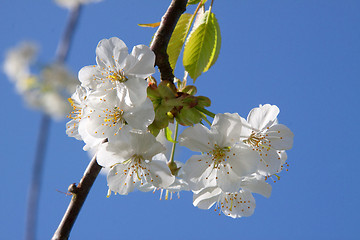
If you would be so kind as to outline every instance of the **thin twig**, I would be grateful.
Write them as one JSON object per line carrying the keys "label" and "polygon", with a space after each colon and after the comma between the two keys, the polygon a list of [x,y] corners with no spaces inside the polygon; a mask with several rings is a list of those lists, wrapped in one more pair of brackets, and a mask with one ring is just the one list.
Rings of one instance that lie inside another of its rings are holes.
{"label": "thin twig", "polygon": [[72,193],[73,196],[69,205],[54,235],[53,236],[52,240],[61,240],[68,239],[69,235],[77,217],[93,184],[100,171],[102,167],[97,163],[96,159],[96,155],[95,155],[88,166],[78,186],[74,184],[70,184],[68,191]]}
{"label": "thin twig", "polygon": [[[41,185],[41,178],[42,180],[44,162],[49,134],[49,130],[51,119],[47,114],[43,113],[39,131],[39,136],[38,138],[36,152],[33,167],[32,177],[30,187],[28,195],[27,214],[25,240],[32,240],[36,239],[37,216],[39,204],[39,200]],[[81,6],[79,6],[71,10],[66,28],[62,37],[58,45],[58,48],[55,57],[55,61],[60,64],[64,63],[68,55],[71,43],[72,38],[75,30],[80,12]]]}
{"label": "thin twig", "polygon": [[61,40],[58,46],[56,53],[56,62],[61,64],[65,62],[69,52],[70,51],[71,41],[73,37],[75,31],[74,31],[77,25],[79,17],[81,10],[81,5],[78,5],[72,9],[69,15],[69,17],[67,25]]}
{"label": "thin twig", "polygon": [[[166,51],[169,40],[179,18],[186,9],[187,0],[173,0],[167,11],[163,17],[159,28],[155,36],[151,47],[156,55],[156,64],[159,68],[161,73],[161,80],[169,79],[172,80],[174,77],[172,70],[168,61],[168,56]],[[64,240],[68,239],[71,230],[79,213],[90,190],[102,167],[98,165],[96,161],[96,155],[94,157],[88,166],[86,171],[77,188],[75,184],[70,185],[69,190],[73,195],[72,199],[52,239],[53,240]]]}
{"label": "thin twig", "polygon": [[37,143],[35,159],[33,165],[32,178],[29,190],[28,196],[28,200],[26,226],[26,239],[31,240],[35,239],[36,234],[37,220],[37,216],[39,204],[39,198],[41,186],[42,172],[43,174],[44,159],[46,151],[47,141],[49,134],[49,129],[51,121],[50,117],[44,113],[42,116]]}
{"label": "thin twig", "polygon": [[161,75],[161,80],[168,80],[172,83],[174,78],[173,71],[172,69],[168,59],[167,48],[169,42],[172,34],[177,23],[181,15],[186,9],[187,0],[172,0],[171,4],[162,18],[161,23],[156,33],[155,34],[153,42],[152,40],[151,49],[155,52],[156,58],[155,65],[157,65],[160,71]]}

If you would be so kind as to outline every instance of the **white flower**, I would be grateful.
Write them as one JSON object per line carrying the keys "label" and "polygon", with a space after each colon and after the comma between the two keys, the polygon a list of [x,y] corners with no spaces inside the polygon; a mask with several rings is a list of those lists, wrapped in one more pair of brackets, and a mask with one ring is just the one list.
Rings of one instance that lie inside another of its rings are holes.
{"label": "white flower", "polygon": [[201,124],[197,124],[184,130],[179,137],[180,145],[185,146],[194,151],[202,152],[202,155],[194,155],[187,161],[183,168],[186,175],[186,180],[189,184],[192,191],[197,191],[212,185],[218,186],[223,192],[234,192],[238,191],[240,187],[241,179],[257,171],[258,155],[248,146],[241,142],[237,142],[240,136],[241,120],[238,114],[232,114],[227,113],[223,114],[216,114],[210,130]]}
{"label": "white flower", "polygon": [[79,133],[78,129],[80,120],[82,119],[83,113],[83,108],[86,107],[86,101],[88,93],[87,89],[80,86],[78,86],[74,94],[68,100],[73,108],[73,110],[68,116],[68,118],[72,119],[66,124],[66,133],[69,137],[73,137],[77,139],[78,140],[82,140],[82,138]]}
{"label": "white flower", "polygon": [[201,209],[210,209],[216,202],[215,211],[219,211],[219,216],[221,211],[226,215],[232,217],[232,218],[247,217],[252,215],[256,206],[254,197],[253,197],[252,193],[257,193],[262,195],[266,197],[270,197],[271,191],[271,185],[267,184],[262,176],[254,174],[252,176],[244,178],[241,182],[242,189],[236,192],[224,192],[219,188],[215,186],[206,188],[194,193],[193,200],[193,205]]}
{"label": "white flower", "polygon": [[133,191],[135,187],[150,183],[156,187],[166,187],[170,185],[174,182],[175,178],[171,173],[164,158],[153,159],[155,155],[165,151],[165,148],[157,141],[153,135],[147,132],[136,131],[127,131],[111,139],[112,141],[102,144],[99,148],[97,155],[97,160],[100,165],[106,167],[111,167],[111,169],[107,176],[108,184],[110,190],[120,194],[125,195]]}
{"label": "white flower", "polygon": [[128,106],[123,99],[119,99],[115,90],[111,90],[104,95],[100,97],[96,94],[89,94],[87,101],[87,105],[84,111],[84,119],[80,123],[87,132],[94,137],[99,138],[108,138],[118,134],[121,129],[127,124],[136,129],[145,130],[151,124],[154,119],[155,115],[152,102],[147,97],[142,104]]}
{"label": "white flower", "polygon": [[252,147],[259,155],[260,157],[259,171],[264,175],[271,175],[278,172],[281,167],[284,163],[281,159],[281,151],[292,148],[294,135],[289,128],[284,125],[277,123],[277,115],[279,114],[279,110],[278,106],[266,104],[257,108],[252,109],[248,115],[247,120],[243,119],[243,126],[241,129],[241,140]]}
{"label": "white flower", "polygon": [[55,0],[56,4],[57,4],[62,7],[68,8],[70,9],[75,7],[81,4],[87,4],[95,2],[99,2],[103,0]]}
{"label": "white flower", "polygon": [[15,82],[18,92],[22,93],[28,89],[32,88],[33,85],[36,84],[37,80],[38,79],[34,78],[30,72],[30,66],[34,60],[37,53],[38,48],[35,43],[29,42],[24,42],[11,49],[7,52],[3,66],[4,73],[8,76],[9,79]]}
{"label": "white flower", "polygon": [[83,67],[79,72],[79,79],[82,83],[83,86],[96,90],[105,92],[110,90],[115,89],[119,92],[119,96],[125,95],[125,101],[127,105],[137,105],[145,101],[147,94],[147,83],[145,79],[155,72],[154,64],[155,62],[155,55],[150,48],[144,45],[139,45],[135,46],[130,54],[128,54],[128,49],[123,41],[115,37],[101,40],[96,48],[96,56],[97,65]]}

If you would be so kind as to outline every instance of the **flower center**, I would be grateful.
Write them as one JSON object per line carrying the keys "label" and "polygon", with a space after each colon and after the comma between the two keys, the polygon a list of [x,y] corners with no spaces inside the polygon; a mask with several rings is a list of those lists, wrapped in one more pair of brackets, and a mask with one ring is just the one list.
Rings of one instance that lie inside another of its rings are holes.
{"label": "flower center", "polygon": [[127,81],[128,79],[125,75],[124,71],[122,70],[116,72],[114,71],[110,71],[110,75],[109,73],[108,77],[111,81],[115,81],[122,82],[122,83]]}
{"label": "flower center", "polygon": [[209,153],[212,155],[212,159],[214,163],[214,168],[220,168],[220,164],[228,159],[227,153],[230,152],[230,148],[228,147],[219,147],[216,143],[214,147],[214,149]]}
{"label": "flower center", "polygon": [[106,109],[105,112],[108,112],[105,115],[104,121],[107,122],[109,122],[113,124],[113,127],[116,123],[120,123],[124,124],[125,123],[125,119],[123,118],[124,112],[123,110],[118,108],[119,107],[115,107],[113,108],[115,109],[111,110]]}
{"label": "flower center", "polygon": [[256,133],[253,131],[248,139],[244,140],[244,143],[246,143],[252,146],[257,148],[261,147],[263,148],[270,149],[271,145],[270,143],[271,141],[266,138],[267,136],[260,133]]}
{"label": "flower center", "polygon": [[131,162],[130,166],[127,171],[123,174],[129,174],[129,176],[133,176],[131,175],[136,174],[137,179],[140,181],[141,181],[141,185],[143,185],[143,183],[142,179],[149,175],[149,170],[144,163],[144,158],[140,155],[134,154],[133,156],[123,163],[124,164]]}

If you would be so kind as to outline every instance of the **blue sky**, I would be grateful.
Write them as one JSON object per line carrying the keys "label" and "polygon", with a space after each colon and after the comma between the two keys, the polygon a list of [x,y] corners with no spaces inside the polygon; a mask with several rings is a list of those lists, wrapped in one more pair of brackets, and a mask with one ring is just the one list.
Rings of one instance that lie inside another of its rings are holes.
{"label": "blue sky", "polygon": [[[358,235],[359,193],[357,170],[359,166],[359,126],[360,52],[360,1],[306,0],[299,1],[269,0],[215,1],[213,10],[219,22],[222,36],[222,47],[217,63],[196,81],[199,94],[212,98],[211,111],[216,113],[225,112],[237,112],[244,118],[252,108],[265,103],[276,104],[280,109],[279,121],[289,127],[295,134],[293,150],[288,151],[289,171],[281,173],[281,180],[273,185],[272,195],[269,199],[255,195],[257,205],[254,215],[248,218],[234,219],[217,215],[213,210],[203,211],[192,206],[192,194],[182,193],[181,198],[170,201],[158,200],[159,194],[135,192],[125,196],[114,196],[106,198],[107,189],[105,176],[99,176],[72,231],[71,239],[217,239],[221,238],[252,239],[356,239]],[[0,230],[2,239],[21,239],[24,235],[26,200],[41,113],[28,109],[4,74],[0,73],[2,96],[2,115],[1,160],[2,166],[0,204]],[[171,1],[130,1],[106,0],[101,3],[84,6],[68,60],[68,64],[75,74],[81,67],[95,63],[95,47],[101,39],[116,36],[122,39],[130,48],[135,45],[149,43],[154,30],[137,27],[137,23],[158,22]],[[82,143],[65,135],[65,120],[52,123],[50,134],[41,194],[39,219],[37,232],[39,239],[49,239],[54,232],[71,198],[57,191],[65,192],[70,184],[79,181],[89,161],[87,154],[82,151]],[[1,62],[7,49],[24,40],[37,41],[41,47],[39,61],[45,63],[53,60],[57,44],[66,23],[67,11],[58,7],[50,0],[27,1],[23,0],[3,1],[0,11],[0,46]],[[181,151],[176,158],[184,163],[188,154]],[[183,77],[180,69],[176,76]]]}

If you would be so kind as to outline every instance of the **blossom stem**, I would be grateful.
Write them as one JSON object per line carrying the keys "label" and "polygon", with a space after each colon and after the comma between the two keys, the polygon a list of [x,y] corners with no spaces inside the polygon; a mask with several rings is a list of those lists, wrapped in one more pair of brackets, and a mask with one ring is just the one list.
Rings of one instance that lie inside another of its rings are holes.
{"label": "blossom stem", "polygon": [[152,41],[151,48],[154,52],[156,56],[155,65],[157,65],[159,69],[161,76],[161,80],[169,80],[172,84],[174,77],[173,70],[170,65],[168,58],[167,49],[168,44],[175,27],[179,19],[182,14],[186,9],[187,0],[172,0],[171,4],[162,18],[160,25],[157,31],[154,36],[154,40]]}
{"label": "blossom stem", "polygon": [[175,126],[174,141],[172,147],[170,158],[170,163],[174,162],[174,158],[176,145],[177,141],[178,133],[178,122],[175,122]]}
{"label": "blossom stem", "polygon": [[[36,239],[36,234],[37,216],[39,204],[39,200],[42,176],[47,144],[49,136],[49,131],[51,120],[50,116],[46,114],[42,114],[42,118],[40,126],[36,152],[33,167],[32,177],[28,195],[27,212],[25,239],[30,240]],[[58,45],[58,48],[55,57],[55,61],[61,64],[66,60],[71,44],[71,40],[77,24],[80,12],[81,6],[79,5],[71,10],[66,28],[62,37]]]}
{"label": "blossom stem", "polygon": [[196,106],[195,108],[201,112],[213,118],[215,117],[215,114],[209,111],[204,108]]}
{"label": "blossom stem", "polygon": [[97,163],[96,158],[96,154],[89,164],[78,186],[77,187],[75,183],[70,185],[68,191],[73,195],[70,203],[57,229],[52,238],[52,240],[61,240],[68,239],[72,228],[78,215],[94,182],[100,171],[102,167]]}

